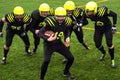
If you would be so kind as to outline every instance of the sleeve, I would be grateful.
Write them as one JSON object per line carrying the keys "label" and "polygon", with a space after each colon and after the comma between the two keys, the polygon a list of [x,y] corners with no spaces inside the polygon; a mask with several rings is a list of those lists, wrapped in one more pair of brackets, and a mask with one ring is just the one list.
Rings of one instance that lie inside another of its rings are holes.
{"label": "sleeve", "polygon": [[47,41],[48,37],[47,38],[44,34],[46,30],[49,30],[49,25],[47,24],[47,20],[45,18],[45,22],[44,20],[45,24],[40,30],[38,36],[42,38],[46,41]]}
{"label": "sleeve", "polygon": [[35,18],[31,16],[32,20],[26,27],[26,30],[32,30],[30,31],[35,32],[35,30],[37,26],[34,26],[38,23],[37,22]]}
{"label": "sleeve", "polygon": [[15,21],[14,18],[15,18],[13,14],[11,13],[7,14],[6,13],[5,18],[6,22],[11,23]]}
{"label": "sleeve", "polygon": [[83,22],[83,26],[88,24],[88,21],[84,10],[83,12],[83,16],[82,14],[83,20],[82,19]]}
{"label": "sleeve", "polygon": [[64,34],[64,40],[68,37],[70,37],[70,27],[66,27]]}
{"label": "sleeve", "polygon": [[51,8],[50,11],[50,16],[53,16],[54,14],[54,8]]}
{"label": "sleeve", "polygon": [[46,41],[47,41],[47,38],[44,34],[46,30],[45,27],[42,27],[39,32],[38,36],[42,38]]}
{"label": "sleeve", "polygon": [[31,23],[32,19],[31,16],[25,14],[23,18],[23,22],[26,24],[27,24]]}
{"label": "sleeve", "polygon": [[39,18],[39,13],[34,12],[31,14],[32,20],[31,25],[31,29],[35,29],[33,30],[37,29],[41,29],[39,27],[39,20],[40,16]]}
{"label": "sleeve", "polygon": [[113,17],[113,25],[116,25],[117,21],[117,14],[114,12],[110,10],[107,11],[108,15],[109,16]]}
{"label": "sleeve", "polygon": [[0,21],[0,32],[2,32],[3,26],[5,22],[7,22],[6,18],[6,14],[5,17],[3,17]]}
{"label": "sleeve", "polygon": [[32,17],[32,13],[30,17],[29,15],[30,18],[27,23],[28,23],[26,26],[26,27],[25,31],[32,30],[30,31],[35,32],[34,26],[35,24],[34,23],[35,19]]}
{"label": "sleeve", "polygon": [[69,17],[68,16],[65,20],[66,28],[64,34],[65,39],[64,37],[65,40],[67,37],[70,37],[70,29],[72,26],[72,19]]}
{"label": "sleeve", "polygon": [[81,18],[78,18],[77,24],[78,23],[82,23],[83,25],[83,26],[88,24],[88,20],[87,19],[83,14]]}
{"label": "sleeve", "polygon": [[110,10],[105,6],[103,6],[99,8],[99,14],[97,15],[102,16],[109,16],[113,18],[113,24],[114,26],[117,22],[117,14],[114,12]]}
{"label": "sleeve", "polygon": [[4,23],[1,19],[0,24],[0,32],[2,32],[3,27]]}
{"label": "sleeve", "polygon": [[77,23],[82,23],[83,25],[87,25],[88,23],[88,22],[84,15],[85,14],[83,10],[80,8],[76,8],[74,12],[73,11],[73,15],[77,18]]}

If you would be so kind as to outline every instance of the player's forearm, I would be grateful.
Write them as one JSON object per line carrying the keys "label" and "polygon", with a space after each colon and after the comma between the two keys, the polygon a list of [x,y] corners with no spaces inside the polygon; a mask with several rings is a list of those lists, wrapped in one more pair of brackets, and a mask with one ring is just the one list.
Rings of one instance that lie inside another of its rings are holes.
{"label": "player's forearm", "polygon": [[116,25],[117,21],[117,14],[115,12],[111,11],[110,12],[110,16],[114,17],[113,18],[113,25]]}
{"label": "player's forearm", "polygon": [[2,32],[2,28],[3,28],[4,23],[1,19],[0,24],[0,32]]}
{"label": "player's forearm", "polygon": [[40,29],[38,36],[44,39],[45,40],[47,40],[47,38],[44,34],[45,32],[45,28],[44,27]]}

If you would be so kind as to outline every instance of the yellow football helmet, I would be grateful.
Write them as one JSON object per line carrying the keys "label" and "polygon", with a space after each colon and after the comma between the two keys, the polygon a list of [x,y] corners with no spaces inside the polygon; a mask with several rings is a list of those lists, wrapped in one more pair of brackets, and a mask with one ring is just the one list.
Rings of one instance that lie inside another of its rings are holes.
{"label": "yellow football helmet", "polygon": [[98,6],[96,2],[92,1],[91,1],[87,3],[85,7],[85,10],[88,11],[94,11],[94,14],[98,13],[97,12],[97,10]]}
{"label": "yellow football helmet", "polygon": [[42,3],[39,7],[39,11],[41,12],[42,11],[50,11],[50,6],[46,3]]}
{"label": "yellow football helmet", "polygon": [[62,7],[57,7],[55,10],[55,16],[66,16],[66,10]]}
{"label": "yellow football helmet", "polygon": [[72,1],[66,1],[64,5],[64,8],[67,10],[74,10],[75,8],[75,3]]}
{"label": "yellow football helmet", "polygon": [[14,14],[17,15],[23,15],[24,13],[24,9],[20,6],[16,6],[13,11]]}

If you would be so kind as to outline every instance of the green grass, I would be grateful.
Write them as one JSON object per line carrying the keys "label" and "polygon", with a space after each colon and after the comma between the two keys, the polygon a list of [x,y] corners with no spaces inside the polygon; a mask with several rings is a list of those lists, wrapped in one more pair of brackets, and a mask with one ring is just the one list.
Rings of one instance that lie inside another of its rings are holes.
{"label": "green grass", "polygon": [[[93,41],[93,35],[94,31],[88,30],[84,30],[84,35],[86,42],[90,45],[91,49],[92,50],[86,50],[77,40],[73,32],[71,42],[71,51],[73,54],[75,58],[75,60],[72,67],[71,66],[71,71],[75,76],[76,77],[75,80],[120,80],[120,69],[119,64],[120,66],[120,60],[119,56],[120,48],[119,43],[120,45],[120,39],[119,41],[120,34],[115,34],[114,36],[114,40],[113,40],[115,47],[115,58],[117,66],[117,68],[113,69],[110,66],[110,57],[108,53],[106,57],[105,56],[105,61],[100,63],[99,58],[101,54],[96,48]],[[39,80],[40,70],[41,65],[43,60],[43,42],[42,38],[37,52],[38,53],[32,56],[27,56],[25,53],[24,49],[24,45],[20,38],[17,36],[15,36],[13,40],[13,41],[12,45],[8,54],[7,64],[5,65],[0,64],[0,80]],[[19,5],[25,8],[26,13],[30,14],[33,10],[37,9],[42,2],[46,2],[49,3],[51,7],[53,7],[62,6],[66,0],[58,0],[60,1],[54,0],[0,0],[0,18],[1,18],[7,13],[11,12],[15,6]],[[53,55],[46,74],[45,79],[46,80],[68,80],[68,79],[62,76],[64,65],[60,63],[63,58],[64,57],[58,54],[54,54],[56,55]],[[110,9],[114,11],[118,14],[118,23],[120,20],[120,13],[119,8],[120,10],[119,1],[119,0],[113,1],[115,0],[109,0],[109,1],[101,3],[98,4],[101,5],[105,5]],[[3,34],[4,32],[4,37],[2,38],[0,38],[0,59],[2,59],[3,53],[3,46],[5,42],[5,27],[4,25]],[[86,4],[89,0],[74,0],[77,6]],[[28,35],[29,34],[31,45],[30,49],[34,48],[33,47],[33,40],[32,35],[29,31]],[[103,39],[103,45],[104,45],[106,50],[108,50],[105,39]],[[93,25],[90,20],[90,25],[89,23],[86,27],[94,28],[93,27]],[[119,27],[120,23],[119,22],[117,25],[117,30],[119,33],[120,29]],[[94,0],[97,1],[99,0]]]}

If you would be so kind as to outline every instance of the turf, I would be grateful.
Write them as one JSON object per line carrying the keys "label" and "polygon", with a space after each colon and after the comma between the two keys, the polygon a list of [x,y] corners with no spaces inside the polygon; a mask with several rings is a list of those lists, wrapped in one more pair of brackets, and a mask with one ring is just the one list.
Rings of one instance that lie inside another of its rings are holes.
{"label": "turf", "polygon": [[[110,9],[114,11],[118,14],[118,20],[117,29],[118,33],[114,35],[113,44],[114,42],[115,48],[115,59],[117,67],[114,69],[113,70],[110,66],[110,57],[108,53],[106,57],[105,56],[105,61],[101,62],[100,63],[99,58],[101,54],[96,48],[94,44],[93,39],[94,30],[90,30],[93,29],[93,22],[89,21],[90,23],[84,28],[89,28],[91,29],[83,29],[84,31],[84,37],[87,43],[90,45],[91,49],[92,50],[86,50],[78,41],[74,33],[72,34],[71,43],[71,47],[70,49],[73,54],[75,58],[75,60],[72,67],[71,68],[71,73],[76,76],[74,80],[120,80],[120,66],[119,68],[120,63],[120,59],[119,55],[120,49],[120,39],[119,41],[120,35],[119,33],[120,29],[119,27],[120,15],[119,16],[120,11],[119,0],[107,0],[109,1],[101,0],[104,2],[97,3],[101,6],[104,5],[108,7]],[[7,64],[5,65],[0,64],[0,80],[39,80],[40,70],[41,65],[43,60],[43,41],[41,38],[40,44],[38,50],[36,54],[32,56],[27,56],[24,50],[24,45],[20,38],[17,36],[15,36],[13,40],[13,42],[8,55]],[[44,2],[48,3],[51,7],[55,8],[59,6],[63,6],[63,5],[66,0],[58,0],[60,1],[54,0],[0,0],[0,18],[4,17],[5,14],[10,12],[12,11],[14,7],[19,5],[23,7],[24,7],[26,13],[31,14],[32,11],[38,8],[40,4]],[[68,80],[68,79],[62,76],[64,66],[61,62],[61,61],[63,58],[64,57],[58,54],[56,52],[52,57],[51,61],[48,68],[45,78],[45,80]],[[3,47],[5,43],[5,27],[7,26],[4,26],[3,31],[4,37],[2,38],[0,38],[0,59],[2,59],[3,53]],[[90,0],[74,0],[77,6],[82,6],[83,9],[85,4]],[[33,47],[33,38],[31,33],[29,32],[28,32],[31,44],[30,50],[31,49],[32,51]],[[103,40],[103,46],[104,44],[106,50],[108,50],[107,46],[106,45],[106,41],[104,37]],[[99,0],[93,0],[96,1],[101,1]]]}

